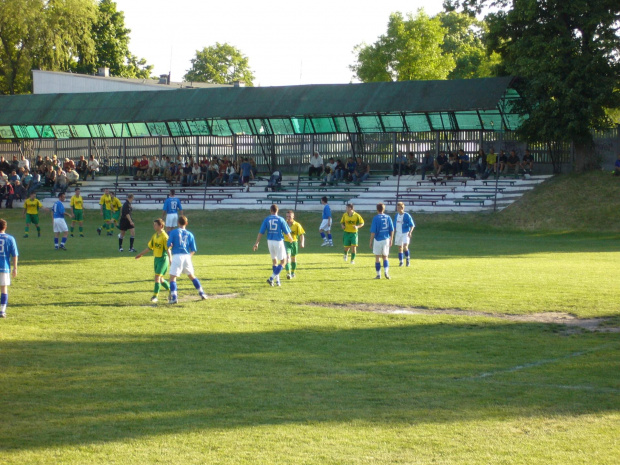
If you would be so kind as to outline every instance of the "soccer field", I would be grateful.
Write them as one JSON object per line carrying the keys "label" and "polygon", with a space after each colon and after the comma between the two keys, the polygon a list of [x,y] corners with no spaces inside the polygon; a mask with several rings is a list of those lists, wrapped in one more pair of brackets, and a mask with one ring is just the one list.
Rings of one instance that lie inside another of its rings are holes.
{"label": "soccer field", "polygon": [[[334,248],[320,247],[319,213],[300,212],[297,218],[307,231],[306,248],[301,250],[296,278],[274,288],[267,286],[271,263],[264,238],[257,253],[251,250],[265,212],[188,212],[189,230],[195,233],[198,249],[193,263],[209,299],[202,301],[186,276],[179,279],[179,305],[150,304],[153,286],[153,262],[151,254],[137,261],[128,252],[119,253],[116,237],[98,237],[99,213],[87,211],[85,238],[69,238],[66,252],[53,250],[50,216],[42,215],[43,237],[24,239],[21,210],[1,211],[20,247],[19,274],[9,289],[8,319],[0,320],[0,464],[218,463],[235,464],[366,464],[373,463],[614,464],[620,455],[620,312],[618,301],[620,274],[620,236],[616,233],[553,233],[494,230],[475,224],[433,222],[431,216],[414,216],[417,226],[412,243],[412,267],[399,269],[394,247],[391,254],[391,280],[375,280],[374,259],[368,246],[370,214],[360,234],[360,249],[355,265],[343,262],[340,229],[334,229]],[[137,250],[144,250],[156,212],[137,212]],[[333,212],[336,226],[343,212]]]}

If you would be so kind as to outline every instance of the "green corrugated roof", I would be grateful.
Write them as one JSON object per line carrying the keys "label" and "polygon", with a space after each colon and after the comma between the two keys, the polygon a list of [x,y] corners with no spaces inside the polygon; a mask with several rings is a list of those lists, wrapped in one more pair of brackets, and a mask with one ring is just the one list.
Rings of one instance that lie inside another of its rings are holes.
{"label": "green corrugated roof", "polygon": [[[32,128],[41,136],[45,131],[44,126],[70,126],[70,137],[100,137],[92,131],[80,131],[78,127],[124,123],[137,124],[132,130],[128,125],[126,135],[152,135],[154,126],[149,126],[147,134],[135,134],[147,129],[144,123],[164,122],[207,122],[208,128],[193,130],[183,123],[181,132],[222,135],[228,132],[267,133],[380,132],[399,132],[405,130],[417,130],[407,124],[407,117],[422,116],[421,124],[431,130],[459,126],[455,113],[460,115],[462,121],[469,116],[471,125],[483,126],[480,115],[487,113],[501,116],[496,129],[501,129],[501,118],[505,112],[506,101],[517,95],[510,87],[511,77],[496,78],[461,80],[389,82],[361,84],[197,89],[185,89],[170,91],[146,91],[6,96],[0,97],[0,137],[7,137],[9,126],[17,137],[32,137]],[[432,115],[441,117],[440,128],[433,122]],[[160,125],[157,131],[161,132],[167,127]],[[504,117],[504,126],[510,128]],[[175,132],[168,127],[167,133]]]}

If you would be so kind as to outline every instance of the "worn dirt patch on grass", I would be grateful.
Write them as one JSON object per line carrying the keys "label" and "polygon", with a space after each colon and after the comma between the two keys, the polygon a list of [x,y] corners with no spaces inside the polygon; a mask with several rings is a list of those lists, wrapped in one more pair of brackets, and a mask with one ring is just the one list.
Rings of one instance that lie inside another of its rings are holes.
{"label": "worn dirt patch on grass", "polygon": [[591,331],[620,333],[620,327],[604,326],[608,319],[606,318],[593,318],[583,319],[567,313],[557,312],[547,312],[523,315],[505,314],[455,309],[431,309],[412,307],[401,307],[385,305],[363,304],[365,303],[351,304],[337,304],[329,305],[316,303],[312,305],[328,308],[340,308],[350,310],[387,314],[420,315],[447,315],[494,318],[518,322],[524,322],[563,325],[571,328]]}

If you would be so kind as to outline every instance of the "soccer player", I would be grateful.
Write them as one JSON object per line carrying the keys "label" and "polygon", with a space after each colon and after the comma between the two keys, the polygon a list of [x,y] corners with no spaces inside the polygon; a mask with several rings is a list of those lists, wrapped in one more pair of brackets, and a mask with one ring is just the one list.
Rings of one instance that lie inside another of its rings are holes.
{"label": "soccer player", "polygon": [[178,218],[183,215],[183,211],[181,203],[179,199],[175,195],[175,191],[170,189],[170,193],[168,197],[164,202],[163,209],[163,214],[165,219],[166,225],[166,231],[168,232],[177,226],[178,222]]}
{"label": "soccer player", "polygon": [[292,241],[289,241],[287,236],[284,243],[287,255],[287,261],[285,267],[287,274],[287,279],[291,279],[295,277],[295,272],[297,264],[296,259],[300,247],[304,249],[305,231],[299,223],[295,221],[293,210],[289,210],[286,215],[286,221],[291,231]]}
{"label": "soccer player", "polygon": [[333,246],[331,231],[332,217],[331,213],[331,209],[328,203],[328,198],[325,196],[321,198],[321,204],[324,205],[322,216],[322,221],[320,225],[319,230],[320,234],[323,239],[321,246]]}
{"label": "soccer player", "polygon": [[192,261],[192,257],[197,250],[193,233],[186,230],[188,219],[181,214],[178,218],[178,228],[171,231],[166,245],[171,248],[172,258],[170,268],[170,298],[169,303],[174,304],[178,303],[176,278],[182,273],[186,273],[198,291],[201,298],[206,299],[207,297],[203,289],[199,280],[195,276]]}
{"label": "soccer player", "polygon": [[406,266],[410,267],[410,257],[409,246],[411,237],[415,224],[410,214],[405,212],[405,206],[403,202],[397,202],[397,213],[394,218],[395,232],[395,244],[399,249],[398,255],[399,261],[399,266],[403,267],[403,258],[406,258]]}
{"label": "soccer player", "polygon": [[172,260],[170,250],[167,245],[168,236],[165,230],[165,224],[163,220],[158,218],[153,223],[153,227],[155,232],[148,243],[147,248],[136,255],[136,259],[140,258],[151,250],[153,251],[154,261],[155,281],[153,297],[150,302],[157,303],[160,289],[169,290],[170,287],[164,276],[168,271],[171,260]]}
{"label": "soccer player", "polygon": [[343,238],[344,252],[344,261],[348,261],[348,255],[350,249],[351,251],[351,264],[355,264],[355,260],[358,243],[358,230],[364,226],[364,220],[358,213],[354,211],[354,206],[352,203],[348,203],[346,207],[346,211],[343,215],[341,221],[341,225],[344,232]]}
{"label": "soccer player", "polygon": [[377,274],[375,279],[381,279],[381,259],[383,260],[384,274],[386,279],[390,279],[389,272],[389,260],[388,262],[389,249],[393,243],[394,229],[392,219],[384,213],[385,207],[384,203],[379,203],[376,208],[378,213],[373,219],[370,232],[370,246],[373,250],[376,260],[375,266]]}
{"label": "soccer player", "polygon": [[267,232],[268,246],[272,260],[272,276],[266,280],[270,286],[281,286],[279,275],[285,264],[287,256],[283,238],[285,235],[292,242],[291,230],[286,222],[282,217],[278,216],[278,205],[272,204],[270,208],[271,215],[267,216],[264,220],[262,224],[255,243],[253,247],[254,252],[258,249],[261,237]]}
{"label": "soccer player", "polygon": [[121,212],[123,205],[120,200],[115,196],[115,192],[110,192],[111,201],[110,203],[111,217],[112,223],[111,221],[109,235],[113,235],[114,227],[116,227],[120,229],[119,224],[120,222]]}
{"label": "soccer player", "polygon": [[110,194],[109,189],[105,188],[104,192],[99,201],[101,213],[103,218],[103,223],[101,228],[97,228],[97,233],[101,236],[102,229],[106,230],[106,235],[112,235],[112,231],[111,202],[112,200]]}
{"label": "soccer player", "polygon": [[84,237],[83,230],[83,222],[84,216],[83,203],[83,199],[80,192],[80,188],[76,188],[74,194],[70,200],[70,206],[72,209],[74,217],[71,223],[70,232],[71,237],[74,237],[74,227],[75,223],[79,223],[79,232],[80,237]]}
{"label": "soccer player", "polygon": [[30,194],[28,199],[24,201],[24,210],[23,214],[26,219],[26,222],[24,238],[29,238],[29,228],[31,223],[35,225],[37,230],[38,237],[42,236],[41,235],[41,230],[39,224],[39,210],[43,208],[42,204],[36,197],[36,192],[32,191]]}
{"label": "soccer player", "polygon": [[135,226],[133,220],[131,216],[132,212],[132,206],[131,204],[134,197],[134,194],[129,194],[125,203],[123,204],[120,216],[120,234],[118,235],[119,241],[119,252],[123,252],[123,241],[126,231],[130,230],[130,247],[129,252],[136,252],[133,246],[135,237]]}
{"label": "soccer player", "polygon": [[15,278],[17,275],[18,251],[16,242],[13,236],[6,234],[7,223],[4,219],[0,219],[0,318],[6,318],[6,308],[8,304],[8,287],[11,282],[11,275]]}
{"label": "soccer player", "polygon": [[[65,200],[65,192],[58,193],[58,199],[54,204],[52,208],[54,238],[55,250],[67,250],[65,246],[68,235],[68,228],[64,216],[74,217],[72,213],[66,212],[63,203]],[[59,245],[59,237],[62,232],[63,236]]]}

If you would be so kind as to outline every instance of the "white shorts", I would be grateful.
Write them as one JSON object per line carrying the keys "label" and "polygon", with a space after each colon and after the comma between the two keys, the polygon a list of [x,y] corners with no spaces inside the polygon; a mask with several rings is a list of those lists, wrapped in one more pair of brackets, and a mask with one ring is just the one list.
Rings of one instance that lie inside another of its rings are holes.
{"label": "white shorts", "polygon": [[381,241],[379,241],[375,239],[373,245],[373,253],[374,255],[389,256],[390,240],[389,238]]}
{"label": "white shorts", "polygon": [[325,231],[329,231],[331,230],[331,226],[330,221],[329,219],[323,219],[320,225],[319,230]]}
{"label": "white shorts", "polygon": [[397,246],[401,247],[399,246],[409,245],[410,241],[410,237],[409,237],[408,233],[398,233],[398,231],[395,235],[394,245]]}
{"label": "white shorts", "polygon": [[194,275],[194,270],[192,262],[192,256],[189,254],[173,254],[169,272],[171,276],[181,276],[181,274]]}
{"label": "white shorts", "polygon": [[178,226],[178,214],[176,213],[166,214],[166,218],[165,225],[166,227],[175,228]]}
{"label": "white shorts", "polygon": [[268,240],[268,248],[272,259],[275,259],[280,261],[284,260],[287,256],[284,241]]}
{"label": "white shorts", "polygon": [[64,218],[54,218],[53,221],[53,232],[56,233],[68,232],[68,227]]}
{"label": "white shorts", "polygon": [[0,273],[0,286],[7,286],[11,284],[11,277],[10,273]]}

